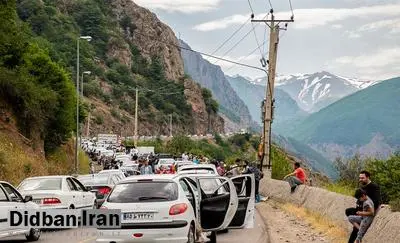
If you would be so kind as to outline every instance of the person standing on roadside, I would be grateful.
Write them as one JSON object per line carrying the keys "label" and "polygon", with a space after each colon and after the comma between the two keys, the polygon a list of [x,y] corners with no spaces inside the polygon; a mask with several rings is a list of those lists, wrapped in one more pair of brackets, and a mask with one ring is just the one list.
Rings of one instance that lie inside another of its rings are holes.
{"label": "person standing on roadside", "polygon": [[291,189],[291,193],[294,193],[298,185],[301,185],[305,183],[306,181],[306,175],[304,170],[300,167],[300,163],[299,162],[295,162],[294,167],[294,172],[291,173],[285,176],[283,179],[289,183]]}
{"label": "person standing on roadside", "polygon": [[[381,194],[379,186],[371,181],[370,176],[371,176],[369,172],[365,170],[364,170],[360,172],[359,177],[359,183],[361,188],[365,191],[367,196],[372,200],[374,206],[375,214],[376,214],[381,204]],[[362,205],[363,203],[359,200],[357,200],[355,208],[347,208],[345,211],[346,216],[349,217],[353,215],[357,215],[357,211],[362,211]],[[357,227],[353,227],[353,230],[349,238],[348,243],[354,243],[357,237],[359,230]]]}
{"label": "person standing on roadside", "polygon": [[142,175],[153,174],[153,172],[152,168],[149,164],[148,160],[145,160],[144,159],[143,164],[140,169],[141,176]]}
{"label": "person standing on roadside", "polygon": [[255,199],[256,203],[260,202],[259,187],[260,181],[263,177],[263,173],[256,167],[252,165],[250,165],[249,161],[245,160],[244,165],[244,169],[242,173],[243,174],[254,174],[255,182]]}

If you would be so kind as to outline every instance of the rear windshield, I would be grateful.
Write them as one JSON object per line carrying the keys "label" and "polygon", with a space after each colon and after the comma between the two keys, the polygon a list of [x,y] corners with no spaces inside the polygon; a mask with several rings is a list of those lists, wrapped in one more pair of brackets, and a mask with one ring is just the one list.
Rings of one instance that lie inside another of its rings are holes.
{"label": "rear windshield", "polygon": [[125,203],[148,202],[152,202],[173,201],[178,199],[178,185],[174,182],[147,181],[145,182],[141,182],[125,183],[116,185],[111,193],[108,198],[107,202],[118,203]]}
{"label": "rear windshield", "polygon": [[49,179],[42,178],[39,178],[35,179],[28,179],[23,181],[19,187],[18,190],[61,190],[61,185],[62,181],[61,178],[47,178]]}
{"label": "rear windshield", "polygon": [[110,175],[108,174],[96,174],[93,176],[78,177],[78,179],[81,183],[85,185],[85,186],[90,185],[106,184],[108,183],[108,179]]}
{"label": "rear windshield", "polygon": [[190,173],[203,174],[215,174],[215,171],[213,169],[209,168],[198,168],[200,169],[194,168],[182,168],[181,171],[190,172]]}

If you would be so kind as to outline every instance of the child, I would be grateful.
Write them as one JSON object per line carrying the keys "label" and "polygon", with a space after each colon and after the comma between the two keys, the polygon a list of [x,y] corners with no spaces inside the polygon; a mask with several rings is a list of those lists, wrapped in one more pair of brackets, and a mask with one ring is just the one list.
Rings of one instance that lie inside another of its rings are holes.
{"label": "child", "polygon": [[370,198],[367,195],[365,191],[361,189],[357,189],[355,193],[355,198],[362,202],[362,211],[358,211],[357,210],[356,215],[350,215],[348,218],[351,224],[358,229],[359,229],[356,241],[356,243],[360,243],[362,239],[372,222],[374,217],[375,212],[374,209],[374,204]]}

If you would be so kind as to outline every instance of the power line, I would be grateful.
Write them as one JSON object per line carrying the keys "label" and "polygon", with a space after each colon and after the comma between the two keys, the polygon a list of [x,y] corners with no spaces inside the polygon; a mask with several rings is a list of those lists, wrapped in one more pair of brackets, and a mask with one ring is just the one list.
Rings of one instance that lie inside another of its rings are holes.
{"label": "power line", "polygon": [[250,0],[248,0],[248,3],[252,13],[253,15],[254,13],[252,6],[250,2]]}
{"label": "power line", "polygon": [[137,31],[132,31],[135,33],[151,39],[162,44],[173,46],[177,48],[189,51],[203,55],[209,57],[219,60],[234,64],[241,66],[250,68],[266,72],[265,70],[255,66],[245,64],[230,60],[205,53],[181,46],[174,43],[169,43],[161,40],[157,40],[157,38],[153,36],[146,35]]}
{"label": "power line", "polygon": [[291,0],[289,0],[289,3],[292,15],[292,18],[294,18],[294,13]]}
{"label": "power line", "polygon": [[250,16],[240,27],[241,28],[239,28],[226,40],[212,52],[211,55],[213,55],[217,52],[230,40],[244,27],[251,18]]}
{"label": "power line", "polygon": [[271,4],[271,0],[267,0],[269,1],[269,6],[270,4],[271,9],[273,9],[272,2]]}
{"label": "power line", "polygon": [[[239,62],[245,59],[253,54],[261,47],[259,46],[265,45],[268,41],[269,40],[264,40],[264,42],[260,45],[258,46],[253,50],[245,56],[241,57],[238,61]],[[225,70],[228,71],[232,69],[232,68],[236,66],[236,64],[233,65],[227,69]],[[267,52],[266,56],[268,54]]]}
{"label": "power line", "polygon": [[[222,55],[222,59],[224,57],[235,48],[251,33],[254,29],[255,27],[253,24],[253,27],[237,42],[227,51]],[[214,64],[214,65],[220,60],[218,60],[212,64]]]}

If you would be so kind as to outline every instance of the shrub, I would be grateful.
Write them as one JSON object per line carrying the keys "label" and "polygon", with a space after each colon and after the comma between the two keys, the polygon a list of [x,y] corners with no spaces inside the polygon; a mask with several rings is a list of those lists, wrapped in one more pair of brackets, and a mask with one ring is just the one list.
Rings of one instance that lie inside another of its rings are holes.
{"label": "shrub", "polygon": [[104,123],[104,118],[100,115],[95,115],[94,118],[95,123],[98,125],[100,125]]}

